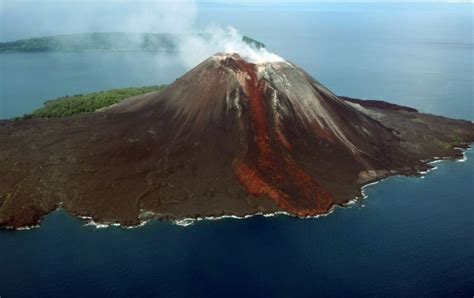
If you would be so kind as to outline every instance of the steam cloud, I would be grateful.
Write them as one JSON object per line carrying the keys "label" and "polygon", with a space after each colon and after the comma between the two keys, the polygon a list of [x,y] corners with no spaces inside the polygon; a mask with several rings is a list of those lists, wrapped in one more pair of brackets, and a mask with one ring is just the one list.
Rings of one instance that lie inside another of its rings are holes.
{"label": "steam cloud", "polygon": [[206,35],[202,36],[196,35],[191,35],[183,39],[179,44],[180,59],[186,67],[190,68],[210,56],[218,52],[231,53],[237,53],[243,58],[249,62],[258,64],[259,63],[284,61],[282,58],[264,48],[257,48],[247,43],[243,42],[243,37],[238,30],[232,27],[223,28],[213,27],[214,28],[209,28],[205,31]]}
{"label": "steam cloud", "polygon": [[[218,52],[231,53],[237,53],[248,62],[258,63],[284,61],[281,57],[268,51],[267,49],[255,47],[243,41],[243,37],[238,30],[233,27],[222,27],[215,25],[209,25],[204,28],[199,28],[196,21],[198,12],[197,3],[193,0],[177,0],[179,1],[152,2],[147,4],[139,13],[129,16],[127,23],[127,28],[129,32],[179,33],[184,33],[178,41],[178,46],[176,54],[183,65],[188,69],[192,68],[210,56]],[[192,33],[202,33],[200,34],[190,34]]]}

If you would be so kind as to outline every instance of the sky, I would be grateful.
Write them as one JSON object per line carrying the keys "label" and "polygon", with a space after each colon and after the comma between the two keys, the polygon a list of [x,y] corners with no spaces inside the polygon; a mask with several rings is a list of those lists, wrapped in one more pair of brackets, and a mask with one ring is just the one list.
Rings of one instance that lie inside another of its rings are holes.
{"label": "sky", "polygon": [[[213,24],[213,20],[199,18],[201,11],[231,8],[237,6],[253,7],[257,6],[272,9],[309,9],[326,5],[337,2],[337,6],[342,7],[347,4],[339,2],[354,2],[352,1],[338,1],[330,0],[308,1],[300,0],[296,1],[286,0],[215,0],[211,1],[195,0],[179,0],[143,1],[121,0],[14,0],[0,0],[0,41],[12,41],[17,39],[58,34],[92,32],[115,32],[119,31],[169,33],[187,32],[193,30],[200,30],[202,26],[208,26]],[[397,0],[397,2],[408,3],[419,3],[434,2],[427,0]],[[383,3],[392,2],[391,0],[364,0],[365,3]],[[441,2],[445,3],[466,2],[466,0],[446,0]]]}

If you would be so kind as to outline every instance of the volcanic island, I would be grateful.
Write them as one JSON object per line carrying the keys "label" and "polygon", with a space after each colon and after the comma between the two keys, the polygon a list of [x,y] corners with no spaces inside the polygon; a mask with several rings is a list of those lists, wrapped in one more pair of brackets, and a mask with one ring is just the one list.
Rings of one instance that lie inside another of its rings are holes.
{"label": "volcanic island", "polygon": [[0,227],[14,229],[37,225],[45,215],[61,207],[76,216],[90,219],[99,223],[117,224],[126,227],[136,226],[151,219],[178,220],[225,216],[229,215],[243,217],[250,215],[283,213],[297,217],[312,217],[328,213],[335,206],[341,206],[361,196],[361,186],[394,175],[418,175],[432,167],[429,162],[439,158],[454,159],[462,157],[462,150],[474,141],[474,124],[469,121],[451,119],[419,112],[415,109],[375,100],[368,101],[337,96],[297,66],[287,61],[260,63],[250,63],[237,54],[217,53],[162,90],[131,98],[95,112],[53,119],[0,120]]}

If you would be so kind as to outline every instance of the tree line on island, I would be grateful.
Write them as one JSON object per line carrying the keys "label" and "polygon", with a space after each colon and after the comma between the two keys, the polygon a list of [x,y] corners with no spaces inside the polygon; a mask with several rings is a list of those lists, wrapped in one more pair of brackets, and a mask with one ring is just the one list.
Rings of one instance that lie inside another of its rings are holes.
{"label": "tree line on island", "polygon": [[152,92],[160,91],[165,85],[153,85],[155,86],[133,87],[96,92],[87,94],[68,95],[55,99],[46,101],[42,107],[20,117],[14,118],[16,120],[36,118],[55,118],[68,117],[76,114],[91,113],[96,111],[102,108],[110,106],[130,97],[141,95]]}

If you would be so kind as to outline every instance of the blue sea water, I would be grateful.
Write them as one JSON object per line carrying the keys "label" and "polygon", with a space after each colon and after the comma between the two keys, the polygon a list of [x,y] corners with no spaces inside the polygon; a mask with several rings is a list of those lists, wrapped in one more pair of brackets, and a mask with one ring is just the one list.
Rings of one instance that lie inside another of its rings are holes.
{"label": "blue sea water", "polygon": [[299,220],[283,216],[271,218],[256,217],[243,220],[226,219],[218,221],[204,221],[185,228],[157,220],[139,228],[126,230],[116,227],[101,229],[83,226],[85,222],[58,211],[46,217],[41,228],[20,232],[4,231],[0,233],[0,292],[3,297],[27,296],[110,297],[156,296],[165,297],[316,297],[321,295],[339,297],[369,296],[390,297],[471,297],[474,290],[474,221],[473,212],[474,151],[469,151],[467,163],[445,162],[437,164],[439,169],[422,178],[394,177],[366,189],[368,198],[349,208],[339,208],[331,215],[316,219]]}
{"label": "blue sea water", "polygon": [[[316,219],[299,220],[283,216],[271,218],[255,217],[244,220],[203,221],[188,227],[180,227],[166,222],[154,221],[140,228],[128,230],[118,228],[96,229],[60,210],[46,217],[40,228],[20,232],[0,231],[0,297],[67,296],[131,297],[140,296],[180,297],[188,296],[219,297],[257,296],[261,297],[372,296],[472,297],[474,291],[474,151],[468,151],[466,162],[444,162],[436,164],[438,170],[428,173],[425,178],[393,177],[366,189],[368,198],[346,208],[338,208],[329,216]],[[201,22],[212,18],[216,23],[236,25],[244,33],[265,42],[270,49],[298,64],[338,94],[362,98],[381,98],[415,107],[427,112],[473,120],[473,45],[471,4],[415,5],[402,4],[316,5],[302,4],[298,6],[254,7],[203,7]],[[40,106],[44,100],[64,95],[128,86],[169,83],[186,70],[178,62],[146,53],[0,54],[0,118],[15,117]]]}

